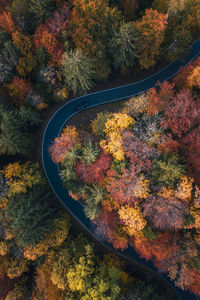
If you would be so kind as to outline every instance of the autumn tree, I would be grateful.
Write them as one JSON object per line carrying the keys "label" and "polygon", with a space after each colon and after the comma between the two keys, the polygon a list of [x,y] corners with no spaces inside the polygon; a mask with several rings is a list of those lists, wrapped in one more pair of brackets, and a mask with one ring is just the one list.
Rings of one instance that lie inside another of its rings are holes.
{"label": "autumn tree", "polygon": [[172,101],[168,102],[168,103],[164,110],[164,117],[162,121],[161,122],[161,126],[162,126],[171,130],[171,132],[179,138],[181,137],[188,132],[196,125],[199,123],[199,115],[200,107],[198,102],[196,102],[191,93],[188,89],[186,89],[177,94],[175,98]]}
{"label": "autumn tree", "polygon": [[39,165],[36,163],[34,164],[29,161],[21,165],[19,162],[11,163],[4,167],[5,168],[1,171],[5,179],[7,186],[7,194],[9,198],[19,193],[25,193],[30,189],[37,185],[43,186],[45,182],[44,177],[43,179],[39,169]]}
{"label": "autumn tree", "polygon": [[56,163],[57,163],[61,162],[64,157],[64,156],[68,150],[69,151],[75,144],[80,144],[80,140],[79,135],[75,127],[66,126],[61,133],[60,137],[56,138],[53,142],[53,146],[52,144],[49,149],[50,156],[51,154],[52,160]]}
{"label": "autumn tree", "polygon": [[175,91],[174,92],[175,86],[175,85],[167,81],[161,84],[158,83],[159,90],[156,88],[151,88],[147,93],[148,102],[147,109],[147,114],[151,116],[163,111],[168,103],[169,102],[174,99],[174,95]]}
{"label": "autumn tree", "polygon": [[188,84],[189,87],[192,88],[200,89],[200,66],[196,66],[198,67],[195,67],[190,75],[189,75],[187,80]]}
{"label": "autumn tree", "polygon": [[157,238],[150,241],[149,241],[145,238],[139,236],[132,240],[131,243],[135,248],[138,253],[139,253],[141,257],[145,258],[147,260],[153,259],[153,260],[156,264],[161,261],[170,259],[171,258],[173,254],[177,253],[179,249],[178,242],[179,244],[179,237],[178,235],[166,232],[167,233],[159,233],[158,237]]}
{"label": "autumn tree", "polygon": [[146,221],[143,214],[142,213],[141,208],[137,205],[136,204],[133,208],[127,205],[125,206],[121,206],[118,212],[120,220],[124,226],[123,225],[123,230],[129,234],[131,236],[140,231],[146,226]]}
{"label": "autumn tree", "polygon": [[[129,159],[132,165],[134,170],[138,173],[141,171],[147,170],[151,167],[152,163],[152,160],[156,155],[155,151],[151,148],[144,142],[135,134],[130,131],[125,131],[122,136],[123,140],[123,147],[125,152],[125,156]],[[139,136],[141,136],[141,134],[139,131]]]}
{"label": "autumn tree", "polygon": [[183,202],[176,198],[172,191],[169,190],[169,191],[164,188],[157,194],[159,195],[151,196],[146,198],[143,204],[144,212],[150,219],[155,227],[159,229],[164,231],[169,230],[171,231],[181,229],[183,226],[187,212],[186,206]]}
{"label": "autumn tree", "polygon": [[138,116],[138,115],[146,113],[148,100],[148,95],[144,94],[141,94],[141,95],[134,97],[133,97],[129,99],[123,103],[122,113],[125,113],[133,117],[134,116]]}
{"label": "autumn tree", "polygon": [[93,86],[93,82],[92,80],[94,76],[94,66],[91,59],[85,55],[83,53],[80,49],[78,49],[74,51],[69,52],[71,53],[66,52],[64,53],[62,61],[62,71],[65,81],[65,82],[69,89],[70,90],[74,93],[74,95],[80,94],[84,94]]}
{"label": "autumn tree", "polygon": [[113,113],[107,121],[105,125],[105,127],[104,131],[106,134],[106,140],[101,140],[100,145],[106,152],[112,154],[115,159],[119,160],[119,161],[124,159],[124,152],[122,144],[121,131],[127,128],[128,128],[135,123],[134,119],[126,114],[120,113]]}
{"label": "autumn tree", "polygon": [[76,176],[83,181],[88,184],[95,183],[101,183],[104,179],[106,172],[110,167],[111,165],[111,157],[107,154],[105,152],[101,151],[99,157],[94,163],[88,164],[83,163],[85,162],[80,161],[76,163],[75,168]]}
{"label": "autumn tree", "polygon": [[96,73],[96,78],[100,80],[106,80],[110,72],[109,63],[106,53],[107,47],[108,42],[112,35],[112,28],[118,26],[120,19],[120,15],[116,7],[111,8],[108,4],[108,0],[99,0],[95,1],[89,0],[90,1],[82,0],[75,0],[71,19],[69,23],[70,34],[74,43],[76,47],[82,50],[84,54],[92,58],[94,62]]}
{"label": "autumn tree", "polygon": [[200,126],[198,126],[195,128],[181,140],[181,149],[183,155],[184,155],[187,165],[188,170],[189,168],[189,173],[190,173],[192,177],[194,177],[197,182],[199,182],[200,161],[199,159],[200,157],[200,153],[199,149],[200,143],[200,136],[199,132]]}
{"label": "autumn tree", "polygon": [[168,6],[168,13],[169,17],[174,16],[175,14],[175,16],[179,14],[184,10],[187,0],[170,0]]}
{"label": "autumn tree", "polygon": [[137,53],[140,65],[143,68],[148,69],[154,65],[155,65],[157,59],[160,54],[160,47],[164,39],[164,34],[165,28],[167,24],[167,16],[152,9],[145,10],[145,15],[143,16],[141,21],[136,21],[136,28],[138,32]]}

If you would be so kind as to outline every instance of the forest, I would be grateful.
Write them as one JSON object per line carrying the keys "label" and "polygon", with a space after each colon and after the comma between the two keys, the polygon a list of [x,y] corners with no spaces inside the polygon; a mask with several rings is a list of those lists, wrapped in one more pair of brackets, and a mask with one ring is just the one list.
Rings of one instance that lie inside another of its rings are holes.
{"label": "forest", "polygon": [[[40,154],[42,129],[54,110],[74,97],[111,85],[135,81],[150,75],[178,58],[184,60],[193,41],[199,38],[200,26],[200,0],[194,0],[0,0],[0,300],[26,300],[103,299],[165,300],[165,296],[156,283],[129,270],[123,260],[111,253],[102,253],[73,221],[50,190],[42,168]],[[53,162],[59,164],[63,183],[71,197],[84,205],[85,214],[96,226],[96,236],[108,241],[116,249],[124,250],[129,246],[133,247],[142,258],[152,261],[158,270],[168,275],[178,287],[200,295],[200,112],[200,57],[183,68],[170,82],[160,83],[146,93],[120,103],[118,111],[111,112],[104,109],[84,127],[67,125],[48,150]]]}

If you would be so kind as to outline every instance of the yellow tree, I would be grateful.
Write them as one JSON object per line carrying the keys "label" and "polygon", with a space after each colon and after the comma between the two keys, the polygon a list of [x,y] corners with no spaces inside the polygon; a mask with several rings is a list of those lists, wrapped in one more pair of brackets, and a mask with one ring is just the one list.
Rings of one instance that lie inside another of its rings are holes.
{"label": "yellow tree", "polygon": [[115,159],[120,161],[124,159],[124,152],[122,144],[122,138],[121,134],[123,130],[128,128],[135,123],[133,118],[127,115],[128,114],[118,113],[112,113],[106,122],[104,131],[106,135],[106,139],[105,140],[101,140],[100,144],[103,149],[108,153],[112,154],[114,158]]}
{"label": "yellow tree", "polygon": [[126,232],[131,236],[140,231],[145,227],[147,222],[146,221],[140,207],[136,204],[135,207],[131,207],[127,205],[121,207],[118,211],[119,217],[122,222],[125,226],[124,227],[124,231]]}
{"label": "yellow tree", "polygon": [[192,72],[188,77],[187,79],[187,83],[190,88],[195,88],[195,87],[199,89],[200,89],[200,66],[198,66],[194,68]]}
{"label": "yellow tree", "polygon": [[35,185],[40,184],[44,184],[45,180],[43,179],[39,170],[39,165],[40,164],[36,163],[27,162],[23,164],[18,163],[20,162],[14,162],[16,163],[11,163],[6,166],[3,171],[2,171],[5,178],[9,187],[8,192],[8,197],[13,196],[19,193],[26,193],[28,188],[32,188]]}

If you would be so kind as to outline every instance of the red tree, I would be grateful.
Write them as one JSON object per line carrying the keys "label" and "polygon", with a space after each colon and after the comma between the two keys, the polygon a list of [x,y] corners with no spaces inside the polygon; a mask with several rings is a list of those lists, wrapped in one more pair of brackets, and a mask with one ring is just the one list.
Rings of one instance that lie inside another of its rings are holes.
{"label": "red tree", "polygon": [[191,176],[195,178],[197,182],[199,182],[200,184],[200,179],[199,175],[200,171],[200,125],[193,130],[185,137],[181,140],[181,146],[182,153],[185,158]]}
{"label": "red tree", "polygon": [[0,16],[0,27],[2,27],[8,34],[12,34],[15,30],[15,25],[10,12],[3,11],[3,12]]}
{"label": "red tree", "polygon": [[105,239],[114,246],[115,249],[120,249],[125,250],[128,246],[128,240],[126,234],[125,235],[123,231],[120,231],[119,223],[119,219],[117,215],[113,212],[109,212],[105,209],[103,208],[100,213],[98,219],[96,222],[97,226],[96,233],[100,238]]}
{"label": "red tree", "polygon": [[157,238],[150,241],[149,241],[145,238],[141,236],[134,238],[130,241],[130,244],[133,245],[136,250],[140,255],[142,257],[148,260],[153,259],[154,263],[158,263],[164,260],[168,260],[169,259],[176,253],[177,253],[179,248],[178,243],[178,236],[171,233],[159,233],[158,237]]}
{"label": "red tree", "polygon": [[151,149],[148,145],[143,142],[136,136],[133,133],[129,131],[125,131],[123,134],[123,147],[125,151],[125,156],[131,160],[129,161],[133,164],[136,171],[139,172],[143,170],[149,169],[151,166],[151,161],[155,153],[152,148]]}
{"label": "red tree", "polygon": [[150,219],[153,223],[155,227],[161,230],[174,230],[181,229],[183,225],[185,217],[187,211],[186,209],[186,205],[178,199],[172,195],[168,197],[163,196],[159,195],[161,196],[151,196],[146,198],[144,203],[143,204],[144,212]]}
{"label": "red tree", "polygon": [[159,84],[158,82],[159,89],[158,93],[155,87],[151,89],[147,92],[148,98],[148,102],[147,111],[148,115],[154,115],[161,111],[163,111],[168,102],[172,100],[174,97],[174,84],[172,84],[168,82],[164,82],[163,84]]}
{"label": "red tree", "polygon": [[66,128],[64,128],[60,136],[60,137],[55,138],[53,145],[50,146],[49,151],[51,157],[55,164],[56,163],[60,163],[64,157],[65,153],[71,149],[75,144],[79,144],[80,143],[80,139],[77,131],[75,127],[66,126]]}
{"label": "red tree", "polygon": [[97,183],[101,184],[104,179],[105,174],[108,169],[110,168],[112,159],[111,158],[110,156],[103,151],[101,151],[100,154],[99,158],[93,163],[88,165],[81,161],[77,162],[75,166],[76,174],[78,177],[86,183],[88,184]]}
{"label": "red tree", "polygon": [[178,94],[176,96],[172,101],[168,102],[168,103],[164,110],[164,116],[161,122],[161,126],[165,128],[169,128],[173,134],[180,138],[186,133],[199,123],[200,107],[200,103],[199,103],[193,99],[191,92],[187,89],[182,91]]}

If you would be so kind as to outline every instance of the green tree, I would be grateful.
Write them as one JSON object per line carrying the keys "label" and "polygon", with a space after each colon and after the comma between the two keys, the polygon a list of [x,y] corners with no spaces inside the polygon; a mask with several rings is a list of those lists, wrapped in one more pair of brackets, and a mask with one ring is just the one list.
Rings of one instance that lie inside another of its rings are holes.
{"label": "green tree", "polygon": [[110,115],[109,113],[105,113],[102,112],[98,113],[96,118],[94,120],[93,119],[91,124],[92,132],[100,139],[105,138],[105,134],[104,129],[105,131],[105,125]]}
{"label": "green tree", "polygon": [[124,66],[132,66],[137,56],[136,51],[137,42],[138,38],[137,30],[132,22],[128,23],[122,22],[120,26],[119,30],[114,30],[114,33],[110,43],[110,49],[112,56],[113,54],[114,61],[113,63],[116,68],[121,68]]}
{"label": "green tree", "polygon": [[13,18],[16,24],[26,33],[28,33],[31,26],[31,22],[30,21],[31,17],[29,9],[29,1],[23,0],[13,0],[8,10],[10,11]]}
{"label": "green tree", "polygon": [[90,140],[86,143],[85,143],[82,149],[82,153],[83,159],[84,160],[86,164],[90,164],[95,162],[99,156],[100,151],[96,143],[92,143],[92,141]]}
{"label": "green tree", "polygon": [[94,73],[92,60],[85,55],[83,53],[80,49],[77,49],[77,50],[64,53],[62,63],[62,71],[65,81],[65,82],[68,87],[75,95],[78,94],[80,95],[86,93],[93,85],[92,78],[93,78],[95,73]]}
{"label": "green tree", "polygon": [[103,188],[103,187],[98,186],[97,184],[93,184],[92,186],[87,186],[85,192],[87,196],[86,197],[86,202],[85,206],[84,211],[87,217],[92,220],[96,218],[97,217],[100,210],[100,205],[101,203],[104,199],[105,192]]}
{"label": "green tree", "polygon": [[4,43],[3,48],[0,53],[0,84],[1,84],[5,81],[10,80],[14,75],[14,70],[16,66],[18,61],[18,57],[16,49],[13,45],[11,41],[8,41]]}
{"label": "green tree", "polygon": [[163,153],[159,159],[154,161],[154,164],[152,172],[152,177],[157,183],[161,185],[165,185],[170,187],[174,187],[178,180],[183,174],[184,176],[184,166],[180,164],[180,159],[177,153],[172,153],[174,154],[168,155],[166,152],[164,155]]}
{"label": "green tree", "polygon": [[82,49],[83,53],[86,54],[93,59],[95,66],[95,72],[96,70],[95,78],[98,80],[107,80],[108,76],[110,72],[110,62],[107,56],[108,45],[113,33],[113,28],[118,28],[121,17],[119,12],[116,7],[109,7],[108,0],[77,0],[73,1],[74,7],[72,11],[72,16],[69,23],[69,31],[76,48]]}
{"label": "green tree", "polygon": [[34,135],[30,131],[33,126],[39,124],[41,120],[39,113],[31,108],[27,107],[20,107],[19,109],[11,107],[6,107],[1,105],[0,108],[0,152],[3,154],[11,154],[9,155],[22,154],[27,155],[33,150],[34,146]]}
{"label": "green tree", "polygon": [[35,21],[36,25],[38,25],[45,22],[51,15],[52,13],[55,9],[55,1],[53,0],[29,0],[29,9],[32,14],[33,14]]}
{"label": "green tree", "polygon": [[174,28],[172,32],[173,42],[168,50],[168,56],[171,61],[173,61],[178,58],[184,59],[189,53],[189,51],[192,39],[190,27],[186,24],[180,23],[182,24],[177,24]]}
{"label": "green tree", "polygon": [[6,197],[8,190],[8,185],[5,178],[1,172],[0,174],[0,201],[5,197]]}
{"label": "green tree", "polygon": [[37,244],[44,236],[48,232],[52,231],[52,217],[55,213],[55,209],[52,202],[51,196],[47,189],[46,190],[43,186],[39,187],[35,187],[31,190],[26,193],[27,194],[21,193],[16,195],[10,198],[6,210],[6,216],[10,222],[10,226],[15,234],[15,238],[19,246],[23,247]]}

